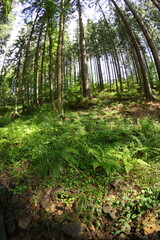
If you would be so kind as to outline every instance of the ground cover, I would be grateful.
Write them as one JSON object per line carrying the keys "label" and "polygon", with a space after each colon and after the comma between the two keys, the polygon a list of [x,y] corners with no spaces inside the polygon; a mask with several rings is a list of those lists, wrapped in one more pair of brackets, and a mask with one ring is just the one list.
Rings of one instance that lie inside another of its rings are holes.
{"label": "ground cover", "polygon": [[1,164],[0,169],[1,187],[1,204],[6,209],[5,216],[8,238],[13,239],[119,239],[158,239],[158,233],[160,229],[158,222],[160,211],[159,201],[160,197],[160,184],[159,179],[160,169],[159,165],[160,157],[160,125],[159,121],[160,103],[147,103],[140,97],[131,98],[126,95],[119,96],[104,92],[90,101],[84,99],[77,103],[76,108],[73,109],[74,103],[66,112],[65,119],[60,119],[57,115],[52,113],[48,105],[43,106],[33,114],[23,115],[17,118],[3,116],[0,121],[1,125]]}

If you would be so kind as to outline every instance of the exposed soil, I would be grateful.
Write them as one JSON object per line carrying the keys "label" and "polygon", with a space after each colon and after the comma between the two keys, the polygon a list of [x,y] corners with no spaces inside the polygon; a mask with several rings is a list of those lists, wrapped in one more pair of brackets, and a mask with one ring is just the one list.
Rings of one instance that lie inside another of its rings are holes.
{"label": "exposed soil", "polygon": [[[78,212],[79,210],[74,200],[69,206],[66,206],[61,199],[61,194],[65,188],[62,186],[57,186],[57,188],[42,189],[38,190],[38,184],[41,184],[40,179],[21,177],[18,183],[22,186],[28,185],[28,189],[19,194],[14,194],[17,184],[17,180],[13,178],[7,173],[1,175],[2,186],[0,186],[1,194],[1,206],[0,210],[4,217],[6,234],[8,240],[79,240],[85,240],[126,239],[145,239],[158,240],[160,231],[157,221],[154,217],[154,213],[148,212],[142,221],[146,220],[145,227],[149,228],[151,234],[145,234],[143,226],[142,232],[135,233],[136,226],[132,226],[132,229],[124,229],[124,233],[114,236],[113,232],[115,229],[114,222],[117,218],[119,213],[117,209],[113,209],[107,205],[105,205],[105,200],[109,197],[116,197],[121,191],[122,187],[124,191],[131,183],[121,182],[119,187],[119,181],[111,183],[107,186],[109,190],[107,196],[104,196],[103,213],[100,217],[94,217],[92,221],[87,225],[82,223],[83,213],[79,217]],[[72,194],[79,190],[75,187],[66,191]],[[101,217],[101,227],[97,228],[95,221],[99,221]],[[147,224],[147,220],[151,214],[151,226]],[[135,190],[137,187],[135,184]],[[5,238],[0,239],[5,240]]]}

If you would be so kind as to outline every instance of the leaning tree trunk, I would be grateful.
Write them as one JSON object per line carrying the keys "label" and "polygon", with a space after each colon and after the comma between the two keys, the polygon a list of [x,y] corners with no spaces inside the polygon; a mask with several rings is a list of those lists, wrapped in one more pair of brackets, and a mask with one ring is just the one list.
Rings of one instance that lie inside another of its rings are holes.
{"label": "leaning tree trunk", "polygon": [[138,58],[139,64],[140,65],[143,79],[144,87],[144,92],[146,99],[147,100],[151,101],[155,99],[152,93],[151,87],[149,81],[148,76],[145,65],[144,60],[142,55],[138,44],[130,26],[124,16],[122,12],[114,0],[111,0],[111,1],[115,7],[120,16],[121,19],[125,27],[126,27],[127,33],[129,36],[136,53]]}
{"label": "leaning tree trunk", "polygon": [[116,43],[115,43],[113,34],[111,29],[107,20],[100,4],[99,3],[99,7],[102,13],[105,23],[107,30],[108,33],[111,39],[112,43],[111,45],[112,51],[114,55],[115,60],[115,64],[117,72],[117,74],[120,84],[120,91],[123,92],[122,76],[121,73],[119,59],[116,47]]}
{"label": "leaning tree trunk", "polygon": [[153,56],[157,71],[159,78],[159,82],[160,80],[160,61],[157,50],[152,40],[152,37],[151,37],[149,32],[145,25],[144,24],[140,17],[132,6],[130,2],[128,0],[124,0],[124,1],[134,16],[140,27],[143,33],[150,48]]}
{"label": "leaning tree trunk", "polygon": [[154,6],[158,8],[159,12],[160,10],[160,3],[159,3],[155,0],[151,0]]}
{"label": "leaning tree trunk", "polygon": [[89,98],[91,97],[90,90],[90,85],[88,77],[87,63],[86,54],[86,48],[85,44],[84,31],[82,17],[82,13],[80,0],[77,0],[77,7],[79,15],[79,21],[80,37],[80,46],[81,62],[81,72],[83,92],[83,96]]}

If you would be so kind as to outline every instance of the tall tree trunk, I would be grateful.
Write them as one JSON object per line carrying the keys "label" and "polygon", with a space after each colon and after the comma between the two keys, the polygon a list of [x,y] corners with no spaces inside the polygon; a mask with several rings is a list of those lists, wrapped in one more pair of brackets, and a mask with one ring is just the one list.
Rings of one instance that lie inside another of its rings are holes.
{"label": "tall tree trunk", "polygon": [[115,57],[115,65],[117,70],[117,74],[120,84],[120,91],[123,92],[122,76],[121,73],[119,59],[116,47],[116,43],[115,43],[113,34],[108,22],[103,11],[101,6],[100,5],[99,3],[99,7],[102,13],[105,23],[108,33],[109,34],[111,39],[112,39],[112,43],[111,45],[112,51],[115,56],[114,59]]}
{"label": "tall tree trunk", "polygon": [[79,15],[79,21],[80,37],[80,45],[81,61],[81,72],[83,88],[83,96],[89,98],[91,97],[90,89],[90,85],[88,77],[87,63],[86,54],[86,48],[85,44],[84,31],[82,17],[82,13],[80,0],[77,0],[77,7]]}
{"label": "tall tree trunk", "polygon": [[64,0],[62,0],[61,3],[61,9],[59,25],[59,36],[58,41],[57,58],[57,83],[58,101],[58,107],[59,113],[63,118],[64,116],[64,112],[62,104],[62,97],[63,93],[62,93],[63,75],[63,53],[64,35]]}
{"label": "tall tree trunk", "polygon": [[41,60],[40,76],[39,91],[39,100],[40,104],[42,104],[44,100],[43,98],[44,90],[44,62],[45,58],[46,44],[47,32],[47,28],[46,31],[44,38],[42,53]]}
{"label": "tall tree trunk", "polygon": [[112,82],[110,69],[110,65],[108,61],[109,61],[109,57],[108,57],[106,52],[105,59],[105,65],[107,68],[108,75],[109,87],[111,93],[112,91]]}
{"label": "tall tree trunk", "polygon": [[38,74],[39,62],[40,48],[41,36],[42,38],[43,23],[42,26],[41,26],[37,42],[36,50],[35,54],[34,67],[34,105],[37,106],[39,105],[39,81]]}
{"label": "tall tree trunk", "polygon": [[150,48],[153,56],[157,71],[159,78],[159,82],[160,80],[160,61],[157,50],[155,46],[153,40],[152,42],[152,37],[151,37],[149,32],[145,25],[144,24],[140,17],[132,6],[130,2],[128,0],[124,0],[124,1],[134,16],[140,27],[143,33]]}
{"label": "tall tree trunk", "polygon": [[50,98],[51,106],[53,110],[54,111],[55,111],[55,107],[54,94],[54,82],[53,77],[54,79],[53,66],[53,56],[52,51],[53,45],[51,29],[52,29],[51,27],[50,18],[48,24],[50,27],[48,32],[49,42],[49,77],[50,93]]}
{"label": "tall tree trunk", "polygon": [[38,17],[39,11],[37,13],[33,24],[31,30],[27,43],[25,51],[24,61],[23,65],[22,76],[22,101],[23,111],[27,110],[26,109],[27,101],[26,85],[27,73],[27,69],[29,58],[29,54],[31,42],[35,27],[35,23],[36,23]]}
{"label": "tall tree trunk", "polygon": [[19,90],[20,74],[21,69],[22,53],[22,49],[20,49],[20,54],[17,65],[15,80],[15,105],[14,114],[17,115],[18,113],[18,104],[19,94]]}
{"label": "tall tree trunk", "polygon": [[136,53],[138,58],[141,69],[142,74],[143,78],[144,86],[144,93],[147,100],[151,101],[155,99],[152,93],[151,87],[149,81],[146,69],[143,57],[140,50],[139,46],[134,35],[130,26],[124,16],[122,12],[114,0],[111,0],[111,1],[115,7],[120,16],[123,23],[126,28],[128,34],[130,38]]}

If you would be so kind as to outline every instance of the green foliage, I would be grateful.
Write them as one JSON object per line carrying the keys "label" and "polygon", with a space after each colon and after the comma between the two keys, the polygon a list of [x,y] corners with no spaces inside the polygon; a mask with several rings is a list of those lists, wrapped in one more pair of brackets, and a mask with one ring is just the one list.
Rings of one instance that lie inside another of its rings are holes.
{"label": "green foliage", "polygon": [[159,147],[160,143],[160,127],[157,121],[146,118],[141,119],[135,124],[128,119],[120,118],[116,118],[117,111],[107,112],[108,116],[115,115],[115,117],[101,118],[102,112],[98,115],[97,108],[93,107],[89,112],[68,112],[66,115],[66,121],[60,120],[57,115],[52,113],[49,105],[45,105],[33,115],[20,117],[11,122],[11,119],[5,116],[1,120],[2,131],[1,146],[1,155],[5,164],[10,163],[21,162],[27,158],[30,163],[29,168],[33,171],[37,169],[36,173],[41,173],[44,177],[49,174],[53,176],[60,171],[63,172],[66,167],[79,169],[86,169],[91,166],[95,171],[102,168],[108,175],[114,175],[117,171],[121,173],[125,171],[128,175],[132,170],[139,169],[147,169],[152,161],[159,162],[160,151]]}
{"label": "green foliage", "polygon": [[[158,188],[154,188],[152,189],[148,187],[149,188],[144,189],[140,192],[135,191],[131,190],[127,193],[130,195],[124,194],[123,195],[122,200],[113,202],[112,205],[115,209],[116,207],[120,213],[120,215],[115,224],[117,230],[113,234],[118,234],[125,231],[123,230],[128,228],[130,232],[131,227],[135,227],[136,225],[140,225],[140,223],[138,223],[140,218],[143,219],[144,217],[144,213],[145,213],[147,209],[148,211],[157,208],[159,205],[159,201],[158,197],[160,189]],[[158,210],[157,215],[160,214]],[[138,227],[141,228],[141,226]]]}

